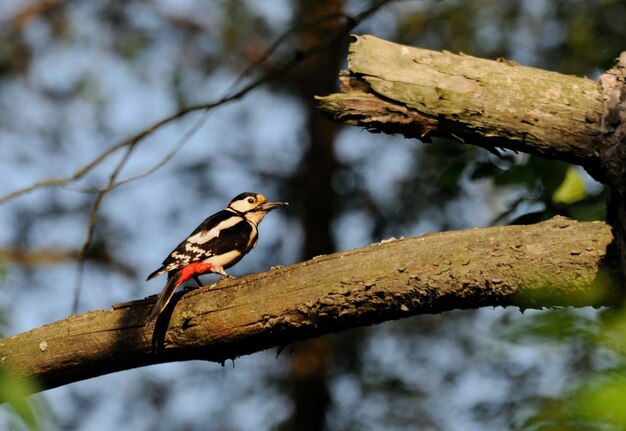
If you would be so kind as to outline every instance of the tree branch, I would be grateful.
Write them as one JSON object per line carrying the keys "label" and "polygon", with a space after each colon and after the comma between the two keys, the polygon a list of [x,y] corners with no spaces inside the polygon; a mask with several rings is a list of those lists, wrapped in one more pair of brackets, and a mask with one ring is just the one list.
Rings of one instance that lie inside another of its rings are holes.
{"label": "tree branch", "polygon": [[468,56],[404,46],[370,36],[354,37],[349,50],[349,72],[342,77],[344,93],[319,97],[319,108],[333,120],[363,127],[375,132],[398,133],[425,141],[432,137],[444,137],[483,147],[496,152],[499,147],[582,165],[597,179],[602,179],[603,171],[600,167],[599,152],[601,146],[602,92],[597,82],[584,78],[575,77],[523,66],[508,60],[493,61]]}
{"label": "tree branch", "polygon": [[109,373],[157,363],[198,359],[220,362],[243,355],[336,331],[414,315],[489,306],[517,306],[523,308],[538,308],[564,305],[595,306],[621,303],[619,265],[606,251],[612,239],[609,227],[603,223],[579,223],[559,217],[537,225],[500,227],[432,234],[392,241],[321,257],[294,265],[219,283],[177,295],[174,304],[154,326],[144,327],[144,320],[153,302],[153,298],[116,305],[109,311],[91,311],[0,340],[0,364],[19,375],[37,377],[46,389]]}

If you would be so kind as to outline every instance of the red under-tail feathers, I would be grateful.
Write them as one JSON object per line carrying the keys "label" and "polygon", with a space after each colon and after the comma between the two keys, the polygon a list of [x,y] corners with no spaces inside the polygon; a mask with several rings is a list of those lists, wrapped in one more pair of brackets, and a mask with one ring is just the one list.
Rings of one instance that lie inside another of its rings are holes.
{"label": "red under-tail feathers", "polygon": [[160,294],[147,319],[147,325],[155,319],[161,314],[168,304],[177,288],[183,283],[195,276],[210,272],[212,265],[209,263],[198,262],[187,265],[181,269],[169,273],[167,282],[164,288]]}

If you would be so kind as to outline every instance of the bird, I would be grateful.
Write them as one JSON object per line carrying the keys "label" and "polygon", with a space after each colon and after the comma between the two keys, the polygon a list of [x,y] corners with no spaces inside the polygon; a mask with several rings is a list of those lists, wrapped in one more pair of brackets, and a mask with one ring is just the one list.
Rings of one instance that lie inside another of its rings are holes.
{"label": "bird", "polygon": [[150,324],[163,312],[178,287],[185,282],[192,279],[200,286],[199,274],[216,273],[228,278],[234,278],[224,270],[239,262],[247,253],[255,247],[258,239],[258,225],[271,210],[288,205],[287,202],[270,201],[264,196],[258,193],[244,192],[234,197],[226,208],[208,217],[166,257],[161,266],[147,277],[147,281],[166,273],[168,274],[167,281],[145,323]]}

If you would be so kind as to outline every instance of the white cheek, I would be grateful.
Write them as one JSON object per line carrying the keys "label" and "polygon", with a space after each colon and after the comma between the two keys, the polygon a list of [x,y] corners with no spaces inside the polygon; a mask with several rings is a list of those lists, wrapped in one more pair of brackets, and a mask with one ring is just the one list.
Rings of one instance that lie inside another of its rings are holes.
{"label": "white cheek", "polygon": [[240,212],[245,212],[254,207],[254,203],[252,204],[251,204],[246,201],[238,201],[231,204],[230,207]]}

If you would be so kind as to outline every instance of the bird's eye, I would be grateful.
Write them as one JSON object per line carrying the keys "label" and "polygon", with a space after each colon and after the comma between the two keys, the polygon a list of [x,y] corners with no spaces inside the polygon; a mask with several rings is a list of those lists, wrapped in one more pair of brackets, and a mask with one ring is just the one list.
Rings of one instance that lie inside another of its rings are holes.
{"label": "bird's eye", "polygon": [[250,197],[250,199],[249,197],[247,201],[249,201],[247,202],[251,204],[254,203],[254,198]]}

